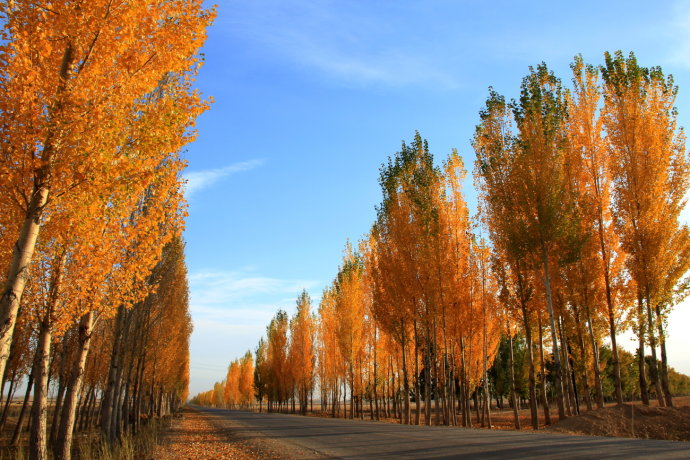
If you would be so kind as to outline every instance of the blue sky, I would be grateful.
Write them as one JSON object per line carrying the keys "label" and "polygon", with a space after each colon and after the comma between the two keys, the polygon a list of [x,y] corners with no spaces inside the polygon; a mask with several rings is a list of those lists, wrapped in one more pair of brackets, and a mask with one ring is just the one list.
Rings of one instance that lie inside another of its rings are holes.
{"label": "blue sky", "polygon": [[[191,310],[195,326],[191,347],[191,394],[204,390],[224,377],[228,363],[256,345],[277,307],[292,311],[298,293],[305,287],[316,301],[336,272],[347,237],[354,241],[367,232],[375,216],[374,206],[379,202],[378,167],[419,129],[439,161],[455,146],[471,171],[474,154],[469,143],[489,86],[510,98],[515,97],[529,66],[544,61],[567,83],[572,56],[581,52],[589,63],[601,64],[604,50],[634,51],[643,65],[659,65],[674,76],[681,91],[677,102],[681,125],[689,126],[690,110],[690,2],[605,1],[553,2],[479,1],[223,0],[203,51],[206,61],[198,80],[198,88],[216,101],[198,121],[199,139],[187,148],[189,216],[185,233],[191,290]],[[690,305],[681,305],[671,318],[669,352],[671,366],[690,374],[690,339],[683,339],[683,325],[690,323]],[[476,201],[470,178],[466,196],[472,206]]]}

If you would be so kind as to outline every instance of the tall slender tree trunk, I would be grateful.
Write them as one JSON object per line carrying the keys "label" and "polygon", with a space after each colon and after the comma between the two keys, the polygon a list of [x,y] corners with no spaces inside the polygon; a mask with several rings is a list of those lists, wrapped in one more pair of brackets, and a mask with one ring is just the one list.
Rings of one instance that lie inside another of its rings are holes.
{"label": "tall slender tree trunk", "polygon": [[642,298],[640,294],[638,294],[638,365],[639,381],[640,393],[643,404],[649,405],[649,396],[645,371],[645,349],[644,345],[645,327],[644,310],[643,312]]}
{"label": "tall slender tree trunk", "polygon": [[7,397],[4,408],[2,412],[2,417],[0,421],[0,430],[1,432],[6,423],[9,410],[13,398],[14,392],[16,389],[16,374],[17,372],[15,368],[12,373],[10,380],[10,385],[8,390]]}
{"label": "tall slender tree trunk", "polygon": [[[23,402],[13,434],[10,443],[11,446],[17,446],[19,441],[20,436],[23,425],[23,423],[27,410],[29,398],[33,388],[34,383],[35,367],[34,365],[29,375],[27,385]],[[34,359],[34,363],[36,362],[36,358],[39,350],[36,350],[36,356]]]}
{"label": "tall slender tree trunk", "polygon": [[587,406],[587,410],[591,411],[593,408],[589,385],[589,376],[587,370],[587,356],[580,316],[580,312],[576,305],[574,305],[574,318],[575,318],[578,343],[581,352],[580,357],[580,367],[583,374],[582,377],[585,397],[585,401]]}
{"label": "tall slender tree trunk", "polygon": [[441,409],[443,414],[443,425],[448,427],[451,423],[451,415],[449,411],[448,403],[450,399],[449,382],[451,377],[450,376],[448,361],[448,355],[447,344],[444,348],[442,356],[442,367],[441,371],[443,380],[442,385],[439,389],[442,405]]}
{"label": "tall slender tree trunk", "polygon": [[56,445],[55,454],[56,460],[69,460],[71,457],[71,450],[78,398],[82,391],[84,372],[89,351],[93,327],[94,314],[91,310],[80,319],[78,331],[78,349],[74,360],[66,393],[60,423],[58,441]]}
{"label": "tall slender tree trunk", "polygon": [[465,348],[464,337],[460,337],[461,364],[461,391],[462,399],[461,397],[463,426],[468,427],[472,426],[470,411],[470,396],[467,365],[465,355]]}
{"label": "tall slender tree trunk", "polygon": [[[16,242],[13,246],[12,257],[7,273],[4,289],[0,298],[0,376],[4,375],[16,323],[17,314],[25,286],[29,276],[29,270],[41,226],[41,220],[50,192],[52,168],[56,151],[54,143],[59,142],[56,138],[62,128],[54,125],[49,126],[40,159],[41,166],[34,174],[33,189],[26,208],[26,213]],[[62,99],[67,87],[67,82],[74,55],[72,44],[68,41],[65,47],[59,71],[60,80],[57,86],[55,98],[50,106],[49,111],[53,114],[59,113],[62,109]]]}
{"label": "tall slender tree trunk", "polygon": [[145,347],[142,353],[138,355],[137,372],[134,393],[135,402],[134,403],[134,424],[133,428],[135,433],[138,433],[140,428],[142,407],[142,389],[144,378],[144,374],[147,357]]}
{"label": "tall slender tree trunk", "polygon": [[666,404],[669,407],[673,407],[672,395],[670,390],[668,368],[667,354],[666,351],[665,333],[659,305],[655,306],[659,338],[661,353],[661,377],[662,387]]}
{"label": "tall slender tree trunk", "polygon": [[402,357],[403,379],[403,407],[401,408],[403,412],[403,423],[407,425],[411,423],[411,411],[409,398],[410,392],[406,352],[406,335],[404,323],[401,320],[402,336],[401,346],[402,348]]}
{"label": "tall slender tree trunk", "polygon": [[64,275],[64,265],[67,258],[67,252],[63,249],[54,259],[45,313],[40,325],[37,347],[37,357],[34,362],[36,369],[34,388],[34,397],[31,414],[31,426],[29,455],[31,460],[47,460],[47,415],[48,407],[47,400],[50,375],[50,362],[52,335],[52,317],[58,302],[62,282]]}
{"label": "tall slender tree trunk", "polygon": [[448,358],[449,370],[447,382],[448,403],[449,425],[456,426],[457,422],[455,406],[456,392],[456,385],[455,380],[456,376],[455,363],[455,349],[452,340],[449,344],[450,352]]}
{"label": "tall slender tree trunk", "polygon": [[622,380],[621,377],[620,362],[616,338],[616,332],[614,310],[614,305],[612,297],[610,275],[610,260],[604,238],[604,232],[602,212],[600,208],[598,218],[599,238],[604,275],[609,331],[609,335],[611,343],[614,374],[614,385],[617,404],[623,404]]}
{"label": "tall slender tree trunk", "polygon": [[563,372],[560,357],[552,297],[551,282],[549,266],[549,255],[546,246],[542,246],[542,259],[545,288],[551,335],[553,346],[553,355],[555,371],[555,378],[556,396],[558,409],[559,419],[566,418],[564,401]]}
{"label": "tall slender tree trunk", "polygon": [[392,357],[389,357],[390,375],[390,382],[388,386],[389,397],[386,405],[390,415],[393,418],[397,418],[400,424],[404,424],[403,423],[402,411],[399,410],[399,406],[397,396],[398,396],[399,378],[400,377],[396,378],[397,373],[396,372],[397,368],[393,368],[393,361]]}
{"label": "tall slender tree trunk", "polygon": [[660,407],[665,407],[665,401],[661,383],[661,378],[657,363],[656,342],[654,323],[651,305],[651,297],[649,293],[649,289],[647,286],[646,299],[646,305],[649,335],[652,358],[650,366],[651,373],[655,378],[655,387],[658,403]]}
{"label": "tall slender tree trunk", "polygon": [[577,385],[575,372],[574,361],[572,357],[572,348],[570,344],[567,344],[571,357],[568,361],[569,368],[568,369],[569,375],[571,382],[571,386],[572,392],[571,396],[574,403],[574,408],[573,406],[574,413],[579,415],[581,413],[580,404],[579,390]]}
{"label": "tall slender tree trunk", "polygon": [[121,434],[127,434],[129,430],[130,426],[130,410],[131,388],[131,383],[130,379],[131,375],[131,363],[130,365],[127,376],[125,379],[124,389],[122,398],[122,402],[120,404],[120,421],[119,426],[121,426]]}
{"label": "tall slender tree trunk", "polygon": [[451,382],[453,378],[453,374],[451,369],[452,365],[450,361],[451,352],[449,350],[449,344],[448,340],[446,316],[445,301],[443,301],[444,306],[442,310],[442,326],[443,339],[442,362],[442,368],[441,370],[443,378],[442,394],[443,412],[443,422],[445,426],[453,425],[453,406],[451,386]]}
{"label": "tall slender tree trunk", "polygon": [[[429,347],[430,347],[430,340],[427,339],[427,344],[425,352],[424,361],[425,359],[424,367],[425,365],[424,374],[424,388],[425,392],[424,396],[424,400],[425,426],[431,426],[431,363]],[[428,329],[427,331],[427,338],[428,336]]]}
{"label": "tall slender tree trunk", "polygon": [[480,411],[479,394],[479,392],[482,387],[478,386],[474,390],[472,397],[474,405],[474,409],[476,414],[477,423],[482,423],[482,417],[483,411],[484,410]]}
{"label": "tall slender tree trunk", "polygon": [[93,387],[90,387],[83,391],[78,405],[77,412],[77,421],[75,424],[75,428],[78,430],[83,430],[85,421],[85,414],[88,413],[90,406],[91,394],[93,390]]}
{"label": "tall slender tree trunk", "polygon": [[[485,419],[486,425],[489,429],[491,428],[490,407],[491,400],[489,392],[488,373],[488,367],[487,363],[488,359],[488,337],[486,319],[486,307],[484,299],[484,285],[485,281],[482,278],[482,298],[483,320],[483,391],[485,410]],[[484,278],[484,272],[481,276]]]}
{"label": "tall slender tree trunk", "polygon": [[510,378],[511,392],[510,396],[511,400],[510,402],[512,406],[513,410],[514,420],[514,426],[516,430],[521,430],[518,407],[518,402],[516,396],[515,376],[514,367],[513,339],[513,337],[508,330],[510,352],[509,356],[510,362]]}
{"label": "tall slender tree trunk", "polygon": [[116,394],[115,394],[118,371],[122,323],[124,320],[124,306],[120,305],[118,309],[113,340],[113,346],[111,354],[110,365],[107,383],[101,402],[101,430],[103,435],[111,444],[113,440],[111,436],[111,426],[115,404]]}
{"label": "tall slender tree trunk", "polygon": [[43,211],[48,199],[50,189],[48,185],[49,177],[49,167],[44,167],[39,169],[25,218],[16,243],[13,247],[12,259],[7,273],[5,287],[0,302],[0,375],[4,374],[7,361],[9,357],[12,340],[16,323],[17,315],[24,289],[29,276],[29,270],[40,229],[40,223]]}
{"label": "tall slender tree trunk", "polygon": [[355,412],[355,406],[354,383],[354,371],[352,361],[350,361],[350,407],[349,418],[354,420]]}
{"label": "tall slender tree trunk", "polygon": [[561,316],[557,320],[561,344],[562,360],[562,371],[564,378],[564,389],[566,392],[566,408],[568,416],[577,415],[579,412],[577,397],[577,390],[574,383],[572,370],[570,365],[569,350],[569,345],[568,340]]}
{"label": "tall slender tree trunk", "polygon": [[439,379],[438,376],[438,370],[436,354],[437,343],[436,330],[436,322],[434,318],[432,325],[432,338],[429,342],[432,347],[429,353],[430,366],[430,370],[432,373],[430,376],[430,385],[429,398],[430,400],[433,393],[434,409],[434,425],[440,425],[440,420],[441,412],[439,408],[440,398],[440,392],[438,388]]}
{"label": "tall slender tree trunk", "polygon": [[62,372],[58,372],[59,381],[58,386],[57,396],[54,405],[52,418],[50,427],[49,442],[52,448],[55,444],[57,439],[57,428],[60,422],[60,416],[65,390],[65,386],[64,377],[69,377],[64,375]]}
{"label": "tall slender tree trunk", "polygon": [[377,357],[377,330],[375,325],[374,327],[374,333],[373,340],[374,338],[373,347],[374,354],[373,357],[374,358],[373,365],[373,388],[375,407],[375,420],[380,420],[380,412],[378,394],[377,380],[378,376]]}
{"label": "tall slender tree trunk", "polygon": [[57,398],[54,406],[49,439],[52,448],[54,447],[57,440],[57,429],[59,425],[62,405],[63,401],[66,384],[70,373],[66,372],[68,355],[67,351],[69,342],[69,334],[65,333],[61,342],[60,365],[58,372],[58,389]]}
{"label": "tall slender tree trunk", "polygon": [[413,340],[414,360],[414,380],[413,382],[415,394],[415,418],[414,425],[420,425],[421,407],[420,401],[421,397],[420,393],[419,374],[419,360],[418,343],[419,341],[417,327],[417,323],[416,319],[413,319],[413,326],[414,336]]}
{"label": "tall slender tree trunk", "polygon": [[47,445],[47,410],[48,408],[47,401],[49,365],[51,346],[51,335],[50,313],[47,313],[41,323],[37,343],[38,356],[35,363],[37,367],[36,372],[36,378],[31,415],[32,419],[31,424],[29,456],[30,460],[45,460],[48,458]]}
{"label": "tall slender tree trunk", "polygon": [[440,406],[442,391],[439,387],[440,379],[439,380],[437,361],[435,347],[432,356],[432,368],[434,371],[434,376],[432,384],[434,400],[435,420],[435,425],[439,425],[442,423],[440,422],[442,413]]}
{"label": "tall slender tree trunk", "polygon": [[92,411],[92,405],[95,405],[95,394],[96,392],[95,385],[89,387],[85,394],[82,398],[81,397],[82,401],[79,406],[78,413],[78,421],[75,426],[74,430],[81,431],[85,429],[90,421],[89,419]]}
{"label": "tall slender tree trunk", "polygon": [[[91,402],[87,414],[85,427],[88,429],[95,425],[99,417],[100,413],[100,398],[104,393],[101,391],[99,392],[95,387],[92,391]],[[99,398],[99,393],[101,394]]]}
{"label": "tall slender tree trunk", "polygon": [[548,401],[548,396],[546,390],[546,372],[544,355],[543,338],[543,329],[541,317],[541,312],[538,315],[539,339],[539,347],[540,355],[541,373],[540,377],[541,389],[541,398],[545,420],[546,425],[550,425],[551,423],[550,411]]}
{"label": "tall slender tree trunk", "polygon": [[[95,425],[97,420],[100,413],[101,405],[97,398],[98,391],[94,390],[92,395],[92,399],[90,411],[88,412],[86,424],[86,429],[90,428]],[[101,390],[100,394],[102,398],[103,393]]]}
{"label": "tall slender tree trunk", "polygon": [[[5,371],[5,372],[2,376],[2,380],[0,384],[0,404],[4,399],[4,391],[8,376],[8,369],[6,366]],[[12,345],[10,351],[10,356],[14,354]],[[13,340],[13,344],[14,346],[14,342]]]}
{"label": "tall slender tree trunk", "polygon": [[[124,340],[120,340],[119,344],[120,350],[117,356],[118,362],[115,380],[115,385],[112,416],[109,438],[111,440],[120,440],[122,436],[124,419],[123,419],[125,399],[127,395],[128,382],[126,382],[124,377],[126,359],[133,346],[131,342]],[[130,337],[131,333],[131,326],[133,321],[132,314],[133,310],[125,310],[123,315],[122,332],[122,337]],[[161,399],[163,396],[163,389],[161,386]],[[161,416],[159,411],[159,417]]]}
{"label": "tall slender tree trunk", "polygon": [[532,330],[526,306],[526,305],[521,291],[521,307],[525,331],[526,341],[526,348],[529,367],[529,371],[528,375],[529,379],[529,399],[531,418],[532,427],[534,430],[538,430],[539,424],[536,389],[536,381],[533,348]]}
{"label": "tall slender tree trunk", "polygon": [[331,414],[332,418],[336,418],[337,416],[337,403],[339,398],[338,397],[337,390],[338,386],[337,381],[336,379],[333,383],[333,386],[331,400]]}
{"label": "tall slender tree trunk", "polygon": [[589,304],[585,304],[586,309],[588,329],[591,343],[593,358],[593,367],[595,378],[595,383],[597,399],[597,406],[600,410],[605,407],[603,389],[600,369],[599,366],[600,357],[599,352],[599,348],[596,341],[593,329],[592,321]]}
{"label": "tall slender tree trunk", "polygon": [[[158,400],[157,404],[156,415],[158,418],[162,418],[165,414],[164,413],[164,393],[162,385],[161,385],[158,391]],[[287,399],[285,402],[287,407]],[[287,412],[287,408],[286,406],[286,410]]]}

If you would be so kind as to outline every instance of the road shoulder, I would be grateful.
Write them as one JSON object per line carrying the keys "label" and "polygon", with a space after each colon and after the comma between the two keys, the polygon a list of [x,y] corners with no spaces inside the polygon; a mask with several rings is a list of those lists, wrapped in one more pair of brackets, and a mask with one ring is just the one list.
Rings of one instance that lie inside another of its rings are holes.
{"label": "road shoulder", "polygon": [[159,444],[154,451],[152,458],[158,460],[202,459],[214,459],[255,460],[266,458],[273,458],[264,456],[263,452],[255,450],[252,446],[232,438],[231,433],[227,430],[214,424],[211,417],[199,411],[189,408],[185,408],[182,413],[182,417],[174,419],[171,429],[164,433]]}
{"label": "road shoulder", "polygon": [[311,459],[320,459],[327,458],[317,453],[288,442],[272,439],[259,432],[223,416],[225,410],[205,408],[191,405],[185,407],[182,418],[173,425],[173,429],[167,434],[157,452],[155,459],[169,460],[186,458],[193,459],[200,459],[223,458],[243,460],[265,459],[278,460]]}

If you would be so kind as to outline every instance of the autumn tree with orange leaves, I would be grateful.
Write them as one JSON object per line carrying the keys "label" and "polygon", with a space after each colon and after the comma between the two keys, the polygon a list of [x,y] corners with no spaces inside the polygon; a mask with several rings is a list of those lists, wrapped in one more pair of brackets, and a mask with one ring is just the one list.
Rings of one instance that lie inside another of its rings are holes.
{"label": "autumn tree with orange leaves", "polygon": [[289,357],[295,388],[300,405],[300,412],[305,416],[312,396],[315,384],[315,352],[314,348],[315,332],[314,319],[311,312],[311,300],[305,289],[298,297],[296,312],[290,322],[290,342]]}
{"label": "autumn tree with orange leaves", "polygon": [[[597,68],[584,64],[582,57],[577,56],[572,66],[573,74],[573,91],[569,103],[568,132],[573,174],[579,178],[579,202],[581,207],[583,231],[588,232],[589,240],[582,249],[590,253],[588,263],[579,262],[579,270],[582,275],[601,273],[591,281],[599,291],[604,290],[605,312],[612,349],[616,400],[620,405],[623,401],[617,340],[617,324],[623,313],[622,302],[619,295],[621,274],[625,259],[625,254],[620,247],[620,239],[614,230],[610,204],[612,183],[611,170],[613,159],[607,154],[605,139],[602,135],[603,127],[603,118],[599,112],[600,102],[602,98]],[[590,294],[590,302],[583,298],[585,309],[598,313],[597,308],[596,297],[602,298],[596,291]],[[600,260],[600,270],[591,271],[591,267],[597,267],[593,258],[595,254]],[[597,396],[599,406],[603,406],[603,396]],[[587,311],[587,316],[596,317],[591,312]],[[594,372],[598,372],[598,364],[595,364]],[[590,335],[593,340],[593,333],[590,329]],[[596,357],[593,362],[598,363]]]}
{"label": "autumn tree with orange leaves", "polygon": [[[684,133],[677,131],[675,101],[677,90],[671,77],[666,78],[659,67],[647,68],[639,66],[633,53],[627,59],[619,52],[614,55],[606,54],[602,72],[604,79],[604,123],[608,134],[614,187],[615,217],[623,248],[629,256],[628,269],[637,289],[638,309],[638,335],[647,335],[652,354],[652,373],[662,377],[655,379],[657,397],[661,406],[673,404],[669,387],[663,318],[674,303],[674,289],[689,267],[687,256],[690,243],[688,227],[679,223],[679,215],[684,206],[690,178]],[[662,368],[658,373],[656,347],[661,344]],[[643,357],[644,343],[640,340],[640,350]]]}
{"label": "autumn tree with orange leaves", "polygon": [[[31,1],[4,2],[3,9],[0,84],[2,158],[0,162],[0,205],[3,211],[0,258],[5,284],[0,301],[0,376],[4,373],[13,344],[18,309],[26,306],[26,323],[36,325],[37,354],[28,390],[34,389],[30,458],[47,458],[47,392],[52,343],[61,339],[75,351],[61,360],[59,404],[52,419],[51,436],[60,441],[55,447],[56,458],[70,458],[72,433],[77,420],[77,405],[92,389],[82,391],[95,322],[108,322],[117,314],[115,333],[140,333],[145,337],[118,351],[122,341],[115,337],[113,360],[129,365],[128,375],[113,375],[102,388],[104,433],[111,441],[128,429],[129,412],[139,413],[143,405],[140,394],[147,369],[140,351],[147,346],[142,321],[153,321],[140,311],[162,281],[151,279],[166,244],[180,232],[184,214],[180,173],[184,163],[176,155],[194,136],[194,119],[209,106],[191,86],[201,61],[197,53],[215,13],[196,0],[130,3],[105,0],[79,3],[64,1],[51,2],[50,7]],[[161,386],[162,394],[178,383],[186,387],[186,352],[176,349],[175,362],[154,378],[171,378]],[[185,348],[191,327],[178,329],[179,346]],[[174,302],[186,311],[183,291],[176,291]],[[108,410],[115,395],[126,410]],[[159,400],[159,414],[174,405]],[[177,271],[175,276],[184,278],[187,274]],[[22,301],[25,291],[31,302]],[[180,387],[175,397],[184,397]]]}
{"label": "autumn tree with orange leaves", "polygon": [[515,317],[521,317],[525,334],[529,367],[529,390],[532,427],[537,430],[538,424],[536,382],[536,374],[533,354],[532,307],[530,301],[533,291],[531,274],[523,257],[520,229],[515,225],[516,215],[513,210],[517,208],[518,197],[512,191],[517,188],[514,174],[517,143],[510,109],[503,96],[490,89],[485,109],[480,112],[481,123],[477,126],[473,144],[477,157],[475,168],[475,175],[480,193],[480,204],[484,221],[489,230],[499,263],[504,266],[499,268],[503,301],[508,310],[519,309]]}
{"label": "autumn tree with orange leaves", "polygon": [[[52,2],[50,8],[42,8],[38,2],[10,2],[5,6],[6,18],[2,32],[6,41],[0,50],[3,126],[0,142],[3,146],[2,193],[20,208],[10,234],[16,236],[0,303],[0,374],[4,372],[19,306],[40,231],[47,217],[76,205],[86,196],[109,195],[130,186],[142,190],[151,182],[163,158],[192,140],[190,129],[196,116],[208,106],[191,87],[193,76],[200,62],[195,54],[205,39],[204,30],[213,18],[213,12],[203,9],[199,0],[174,3],[145,1],[134,4],[102,0],[80,4],[66,1]],[[171,109],[176,113],[172,123],[162,123],[160,116],[166,116]],[[62,227],[68,226],[71,214],[67,212]]]}
{"label": "autumn tree with orange leaves", "polygon": [[318,311],[316,351],[318,380],[321,391],[321,403],[326,411],[330,403],[330,415],[335,418],[340,409],[341,382],[345,379],[345,365],[338,339],[339,319],[336,313],[336,289],[331,285],[323,291]]}

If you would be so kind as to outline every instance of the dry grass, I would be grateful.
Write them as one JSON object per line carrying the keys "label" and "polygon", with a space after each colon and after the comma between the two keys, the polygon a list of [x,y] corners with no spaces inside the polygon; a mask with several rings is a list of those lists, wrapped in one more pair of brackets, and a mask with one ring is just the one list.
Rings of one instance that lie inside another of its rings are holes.
{"label": "dry grass", "polygon": [[[148,423],[143,423],[137,435],[127,434],[122,437],[121,441],[110,444],[102,440],[98,430],[75,434],[73,453],[73,458],[80,460],[132,460],[146,458],[150,458],[159,441],[160,434],[170,427],[170,418],[159,420],[155,419]],[[21,460],[28,459],[28,433],[25,433],[19,446],[15,447],[8,447],[6,441],[0,448],[0,460]],[[48,458],[53,458],[50,450]]]}
{"label": "dry grass", "polygon": [[151,456],[158,444],[161,434],[169,429],[171,425],[170,418],[163,419],[153,419],[149,422],[141,425],[139,432],[136,435],[128,434],[122,437],[121,441],[111,445],[95,435],[85,437],[79,440],[76,448],[78,460],[132,460],[146,458],[152,458]]}

